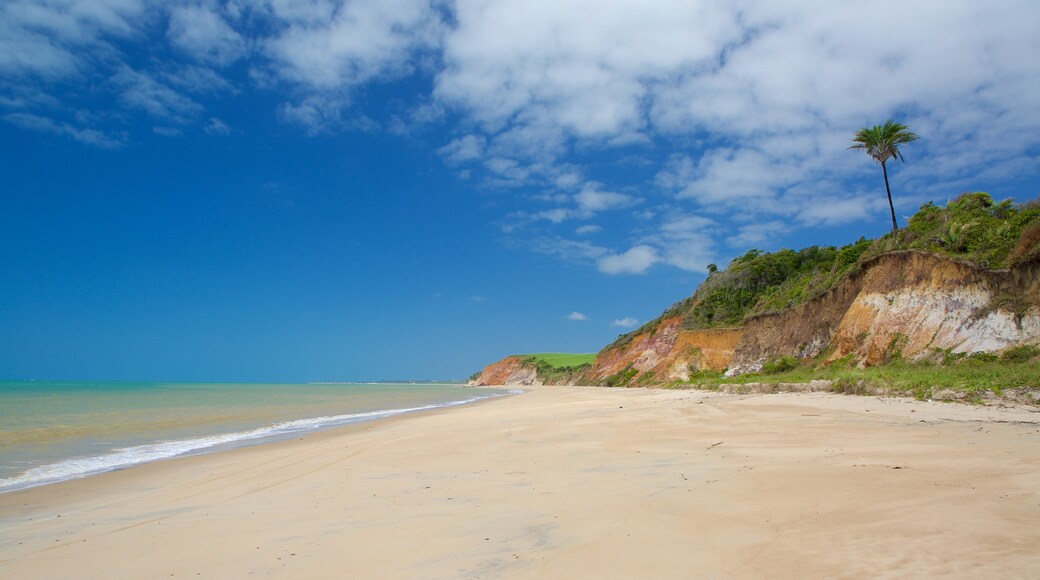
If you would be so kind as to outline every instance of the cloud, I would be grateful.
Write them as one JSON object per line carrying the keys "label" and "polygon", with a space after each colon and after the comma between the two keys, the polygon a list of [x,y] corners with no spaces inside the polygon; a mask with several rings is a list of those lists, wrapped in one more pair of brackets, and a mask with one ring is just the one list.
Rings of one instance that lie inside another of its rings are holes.
{"label": "cloud", "polygon": [[170,85],[191,93],[200,94],[218,94],[228,92],[235,92],[230,83],[214,70],[203,66],[186,65],[164,66],[156,75]]}
{"label": "cloud", "polygon": [[134,0],[96,0],[89,2],[10,0],[0,5],[0,76],[32,76],[47,80],[65,79],[80,76],[91,68],[91,63],[97,54],[112,51],[111,40],[133,37],[140,29],[139,25],[146,17],[149,2]]}
{"label": "cloud", "polygon": [[82,143],[106,149],[114,149],[122,147],[125,142],[125,136],[106,133],[98,130],[87,128],[78,128],[66,123],[58,122],[42,116],[26,113],[11,113],[3,116],[4,120],[20,127],[32,130],[64,135]]}
{"label": "cloud", "polygon": [[564,260],[582,262],[595,261],[610,253],[609,250],[586,241],[578,241],[561,238],[545,237],[540,237],[526,244],[534,251],[545,254],[552,255]]}
{"label": "cloud", "polygon": [[297,104],[289,103],[282,104],[281,112],[282,118],[286,120],[300,125],[306,128],[308,133],[313,135],[336,128],[340,128],[344,122],[342,112],[348,103],[344,98],[314,95],[306,98]]}
{"label": "cloud", "polygon": [[377,77],[394,77],[413,70],[412,56],[414,50],[438,46],[443,30],[440,14],[425,0],[386,0],[379,2],[346,2],[316,19],[288,7],[288,3],[272,2],[275,17],[288,27],[264,43],[265,51],[272,60],[277,73],[284,78],[312,89],[333,90],[354,86]]}
{"label": "cloud", "polygon": [[620,254],[609,254],[598,259],[597,264],[600,271],[609,274],[644,274],[648,268],[662,260],[655,249],[646,245],[638,245]]}
{"label": "cloud", "polygon": [[566,316],[566,319],[573,321],[583,321],[588,320],[588,317],[582,313],[576,311],[572,311],[571,313]]}
{"label": "cloud", "polygon": [[635,318],[631,317],[624,317],[626,318],[616,319],[612,322],[611,326],[615,327],[628,328],[633,328],[639,325],[639,320]]}
{"label": "cloud", "polygon": [[[311,134],[382,130],[429,139],[451,170],[474,185],[496,190],[511,235],[527,232],[533,250],[597,265],[605,274],[641,273],[655,265],[700,272],[719,247],[775,243],[804,229],[885,220],[887,205],[875,163],[846,148],[855,129],[893,117],[910,125],[923,139],[906,148],[907,164],[891,167],[897,213],[907,213],[927,198],[948,196],[965,189],[1010,188],[1036,178],[1040,163],[1040,41],[1040,8],[1031,0],[1007,0],[995,8],[967,0],[863,3],[744,1],[731,5],[705,0],[661,0],[650,5],[621,0],[493,0],[255,0],[158,2],[154,0],[7,0],[0,7],[0,116],[25,130],[59,134],[92,146],[115,147],[127,141],[142,111],[157,134],[227,131],[214,106],[215,99],[245,99],[263,91],[275,115]],[[602,246],[565,239],[602,232]],[[81,109],[92,113],[89,121],[71,117]],[[607,229],[575,222],[595,218]],[[369,88],[388,87],[389,100]]]}
{"label": "cloud", "polygon": [[565,136],[581,139],[617,138],[639,133],[646,125],[644,103],[650,84],[676,70],[709,65],[717,54],[717,45],[741,37],[735,10],[715,10],[704,4],[684,1],[660,2],[651,10],[630,2],[606,0],[592,9],[584,2],[556,2],[549,4],[519,0],[465,0],[456,3],[456,29],[446,38],[444,53],[445,69],[437,76],[436,96],[467,113],[492,133],[509,125],[541,133],[557,127]]}
{"label": "cloud", "polygon": [[478,295],[474,295],[467,298],[471,301],[476,302],[484,302],[488,301],[488,298],[483,296]]}
{"label": "cloud", "polygon": [[222,66],[229,65],[246,54],[246,42],[238,33],[229,26],[221,16],[206,6],[178,6],[170,10],[167,37],[175,48],[199,61]]}
{"label": "cloud", "polygon": [[789,224],[778,221],[770,221],[750,224],[739,227],[737,234],[726,239],[726,243],[730,246],[737,248],[749,248],[755,246],[769,246],[772,240],[789,232],[791,228]]}
{"label": "cloud", "polygon": [[206,133],[214,135],[229,135],[232,131],[231,127],[221,120],[215,117],[212,117],[204,130]]}
{"label": "cloud", "polygon": [[714,220],[700,216],[671,211],[665,214],[655,233],[645,237],[643,241],[660,248],[661,262],[688,271],[701,272],[714,258],[714,238],[719,226]]}
{"label": "cloud", "polygon": [[[462,0],[455,5],[456,26],[444,39],[444,69],[436,75],[434,97],[486,139],[485,157],[508,159],[517,178],[496,183],[520,187],[550,182],[552,172],[530,169],[567,163],[572,169],[566,188],[596,182],[594,192],[622,192],[614,180],[602,178],[573,160],[594,155],[623,157],[640,146],[666,152],[652,182],[679,207],[715,217],[720,227],[710,231],[634,234],[639,244],[654,248],[659,262],[694,271],[710,258],[716,236],[734,245],[769,242],[805,228],[884,219],[875,165],[845,149],[854,130],[893,116],[910,124],[925,138],[907,149],[909,165],[899,168],[896,207],[908,212],[924,198],[1026,173],[1037,175],[1040,113],[1031,103],[1040,98],[1039,37],[1029,31],[1040,25],[1040,10],[1026,1],[1011,2],[994,11],[970,2],[862,5],[810,1],[791,6],[752,0],[736,7],[693,1],[655,3],[652,8],[624,2],[601,1],[591,12],[582,2],[554,2],[551,10],[539,2]],[[539,214],[554,223],[578,218],[604,199],[585,194],[572,209]],[[645,217],[659,228],[668,223],[667,212]],[[885,11],[899,8],[899,22],[892,22]],[[605,262],[611,270],[620,258],[615,254]],[[863,30],[871,30],[871,42],[863,42]],[[774,226],[752,228],[747,221]]]}
{"label": "cloud", "polygon": [[185,95],[173,89],[148,74],[124,66],[111,80],[121,90],[120,99],[127,106],[145,111],[153,117],[177,123],[187,123],[203,111],[203,107]]}
{"label": "cloud", "polygon": [[439,151],[444,158],[452,163],[461,163],[481,158],[483,155],[487,141],[485,137],[471,134],[453,140],[445,146],[441,147]]}
{"label": "cloud", "polygon": [[627,207],[639,202],[632,196],[604,190],[599,182],[586,182],[574,198],[580,212],[585,215],[591,215],[606,210]]}
{"label": "cloud", "polygon": [[874,195],[870,196],[842,197],[829,197],[825,199],[818,199],[816,203],[807,204],[801,209],[798,217],[804,223],[812,224],[819,223],[834,225],[856,221],[862,221],[872,216],[884,217],[883,209],[888,205],[883,196]]}

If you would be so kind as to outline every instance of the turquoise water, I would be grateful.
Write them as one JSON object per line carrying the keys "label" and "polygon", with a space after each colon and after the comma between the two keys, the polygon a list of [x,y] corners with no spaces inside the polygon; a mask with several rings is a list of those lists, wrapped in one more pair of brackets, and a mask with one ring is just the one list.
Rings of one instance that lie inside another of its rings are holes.
{"label": "turquoise water", "polygon": [[165,458],[284,438],[304,431],[464,403],[510,393],[503,390],[467,389],[457,385],[419,384],[247,384],[116,382],[18,381],[0,383],[0,492],[93,474]]}

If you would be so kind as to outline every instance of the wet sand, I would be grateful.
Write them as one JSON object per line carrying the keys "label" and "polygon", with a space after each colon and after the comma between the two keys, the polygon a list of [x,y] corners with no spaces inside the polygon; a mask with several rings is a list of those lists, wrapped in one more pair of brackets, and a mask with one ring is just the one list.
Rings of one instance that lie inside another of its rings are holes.
{"label": "wet sand", "polygon": [[526,577],[760,578],[940,576],[972,578],[1040,577],[1040,412],[826,394],[722,395],[693,391],[547,387],[503,399],[312,434],[301,439],[160,462],[59,484],[0,494],[0,576],[5,578],[330,577],[449,578]]}

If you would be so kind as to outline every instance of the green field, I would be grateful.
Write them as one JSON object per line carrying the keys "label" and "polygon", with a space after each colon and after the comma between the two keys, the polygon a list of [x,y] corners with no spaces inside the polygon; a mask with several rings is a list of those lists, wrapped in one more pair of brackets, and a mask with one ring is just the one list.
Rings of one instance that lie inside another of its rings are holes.
{"label": "green field", "polygon": [[555,368],[573,368],[585,365],[590,365],[594,362],[596,353],[535,353],[522,356],[534,362],[540,362]]}

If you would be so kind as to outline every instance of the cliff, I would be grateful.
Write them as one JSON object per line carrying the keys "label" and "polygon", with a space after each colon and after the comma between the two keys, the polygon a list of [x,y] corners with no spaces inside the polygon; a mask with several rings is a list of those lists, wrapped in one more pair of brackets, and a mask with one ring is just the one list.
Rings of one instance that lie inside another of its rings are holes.
{"label": "cliff", "polygon": [[[933,360],[960,353],[999,353],[1015,346],[1040,344],[1040,210],[1036,205],[1014,206],[1006,202],[994,205],[987,194],[966,194],[941,209],[927,203],[904,229],[875,241],[862,240],[843,248],[813,247],[797,252],[785,250],[769,255],[754,250],[735,260],[728,270],[714,274],[690,297],[672,306],[658,318],[600,350],[591,367],[564,375],[549,376],[515,356],[486,367],[474,384],[605,384],[613,386],[689,381],[703,370],[724,371],[729,375],[758,371],[768,362],[782,357],[867,366],[879,365],[895,359]],[[965,236],[967,222],[979,232],[975,237]],[[988,263],[1011,264],[1003,268],[988,268]],[[962,237],[951,241],[951,230]]]}
{"label": "cliff", "polygon": [[556,353],[533,355],[512,355],[485,367],[482,371],[471,378],[468,384],[472,386],[493,385],[504,385],[519,386],[544,385],[585,384],[584,374],[590,366],[592,355],[561,355]]}
{"label": "cliff", "polygon": [[744,322],[744,337],[726,366],[731,374],[759,370],[766,360],[788,355],[801,359],[821,356],[826,362],[849,357],[861,366],[881,364],[898,357],[913,360],[934,356],[937,352],[966,353],[981,352],[996,353],[1016,345],[1040,343],[1040,260],[1034,259],[1003,270],[989,270],[964,261],[918,251],[905,251],[879,255],[865,262],[862,267],[822,296],[785,311],[754,316]]}

